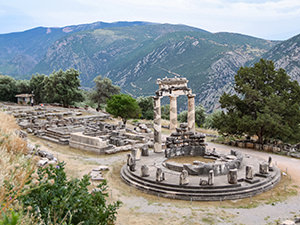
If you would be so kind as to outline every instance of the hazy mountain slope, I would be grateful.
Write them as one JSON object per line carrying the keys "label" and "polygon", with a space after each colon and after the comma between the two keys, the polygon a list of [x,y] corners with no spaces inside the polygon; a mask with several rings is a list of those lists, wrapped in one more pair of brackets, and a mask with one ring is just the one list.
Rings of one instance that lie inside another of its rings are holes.
{"label": "hazy mountain slope", "polygon": [[[122,87],[123,91],[135,96],[146,95],[153,95],[157,87],[155,83],[156,79],[166,76],[175,76],[165,71],[171,71],[186,77],[190,80],[189,85],[197,95],[196,101],[204,104],[208,110],[213,110],[217,105],[219,96],[225,91],[230,91],[234,75],[239,68],[248,62],[258,58],[274,46],[274,42],[238,34],[226,33],[213,34],[203,30],[181,25],[156,24],[149,25],[100,29],[74,33],[58,40],[49,48],[44,58],[35,67],[32,72],[50,73],[55,70],[73,67],[81,72],[81,79],[84,86],[93,86],[93,78],[100,74],[108,77]],[[180,106],[184,107],[185,101],[181,100]]]}
{"label": "hazy mountain slope", "polygon": [[109,23],[97,22],[90,24],[84,24],[64,27],[62,28],[52,28],[40,27],[32,29],[22,32],[11,33],[7,34],[0,34],[0,73],[23,77],[24,75],[28,75],[30,72],[41,59],[45,54],[47,50],[55,41],[72,33],[87,30],[110,27],[138,26],[139,25],[150,24],[145,22],[123,22]]}
{"label": "hazy mountain slope", "polygon": [[265,58],[274,61],[276,69],[281,68],[285,69],[292,79],[297,80],[300,84],[300,35],[297,35],[277,45],[265,54],[262,56]]}
{"label": "hazy mountain slope", "polygon": [[[98,23],[60,28],[39,28],[22,33],[21,38],[19,33],[15,34],[8,34],[16,37],[9,40],[0,35],[0,74],[4,68],[7,74],[16,74],[25,77],[35,72],[49,74],[54,70],[73,68],[78,69],[81,73],[82,86],[92,87],[94,77],[100,74],[108,77],[121,86],[123,91],[131,94],[136,97],[142,95],[153,95],[157,88],[156,79],[174,75],[168,71],[182,75],[189,79],[189,85],[197,95],[196,102],[202,104],[210,111],[218,106],[218,98],[225,91],[231,91],[235,73],[239,68],[259,59],[264,54],[278,43],[244,35],[224,32],[215,34],[199,29],[183,25],[153,24],[140,22],[130,23],[124,23],[108,24]],[[186,102],[182,97],[178,105],[182,110]]]}

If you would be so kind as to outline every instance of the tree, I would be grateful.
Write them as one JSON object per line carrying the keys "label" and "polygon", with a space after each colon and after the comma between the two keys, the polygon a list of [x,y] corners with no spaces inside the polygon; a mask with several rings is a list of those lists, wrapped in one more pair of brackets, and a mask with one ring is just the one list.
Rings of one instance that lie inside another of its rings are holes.
{"label": "tree", "polygon": [[138,104],[141,109],[141,117],[142,119],[153,120],[154,116],[154,109],[153,98],[150,96],[146,97],[139,97],[137,100]]}
{"label": "tree", "polygon": [[106,103],[107,99],[113,95],[119,94],[120,92],[120,87],[112,84],[112,81],[108,78],[103,78],[99,75],[94,79],[95,85],[94,89],[92,92],[90,97],[92,101],[96,103],[98,106],[99,109],[100,107],[100,105]]}
{"label": "tree", "polygon": [[63,104],[64,107],[68,107],[71,104],[77,101],[81,101],[83,100],[83,96],[81,90],[78,88],[80,87],[79,72],[76,70],[72,68],[65,71],[59,70],[58,72],[54,72],[47,77],[45,77],[45,90],[46,100],[49,102],[55,102]]}
{"label": "tree", "polygon": [[43,74],[35,74],[37,75],[33,75],[30,80],[30,89],[33,91],[34,95],[34,99],[36,104],[37,104],[41,103],[45,101],[45,80],[46,76]]}
{"label": "tree", "polygon": [[127,120],[131,118],[139,118],[141,113],[141,110],[136,100],[130,96],[125,94],[121,94],[117,95],[113,95],[107,102],[106,111],[116,117],[121,117],[124,124],[126,124]]}
{"label": "tree", "polygon": [[16,80],[17,93],[20,94],[31,94],[31,93],[32,89],[31,91],[29,80]]}
{"label": "tree", "polygon": [[161,106],[161,118],[163,119],[170,120],[170,105],[168,104]]}
{"label": "tree", "polygon": [[[204,126],[202,125],[204,124],[206,115],[205,114],[205,110],[203,106],[202,105],[198,105],[195,109],[195,125],[196,123],[198,127]],[[187,122],[188,118],[188,112],[186,111],[182,111],[178,116],[178,121],[182,123],[183,123]]]}
{"label": "tree", "polygon": [[184,112],[183,110],[180,114],[179,113],[177,118],[180,123],[186,123],[187,121],[188,113],[186,110]]}
{"label": "tree", "polygon": [[0,101],[8,101],[15,102],[16,100],[15,96],[17,93],[17,89],[16,80],[13,78],[8,76],[0,75]]}
{"label": "tree", "polygon": [[214,111],[213,113],[209,114],[205,117],[205,121],[204,122],[203,127],[207,129],[216,129],[215,125],[214,127],[215,123],[214,125],[215,122],[219,121],[219,117],[222,112],[223,111],[217,110],[219,111]]}
{"label": "tree", "polygon": [[196,123],[198,127],[202,127],[205,121],[206,116],[204,107],[202,105],[198,105],[195,109],[195,123]]}
{"label": "tree", "polygon": [[237,94],[231,95],[224,93],[220,99],[221,107],[226,110],[213,119],[214,126],[218,128],[221,133],[234,134],[246,134],[249,136],[257,135],[259,144],[272,139],[279,139],[283,141],[287,141],[294,142],[300,139],[300,112],[299,108],[300,94],[300,86],[296,81],[292,81],[283,69],[275,70],[273,62],[262,59],[252,67],[241,67],[235,77],[235,90]]}

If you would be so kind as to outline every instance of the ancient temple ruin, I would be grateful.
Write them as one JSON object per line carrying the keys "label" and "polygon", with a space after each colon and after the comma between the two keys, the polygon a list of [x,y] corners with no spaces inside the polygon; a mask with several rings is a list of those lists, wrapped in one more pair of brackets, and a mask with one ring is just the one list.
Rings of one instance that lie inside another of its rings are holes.
{"label": "ancient temple ruin", "polygon": [[194,133],[195,129],[195,95],[193,94],[191,89],[187,87],[188,80],[185,78],[180,78],[174,77],[176,78],[166,78],[157,80],[157,84],[159,85],[159,89],[156,91],[156,95],[154,97],[154,152],[162,152],[161,129],[161,98],[167,95],[170,99],[170,130],[173,132],[177,129],[177,97],[181,95],[186,95],[188,98],[188,130]]}
{"label": "ancient temple ruin", "polygon": [[[224,153],[219,152],[215,149],[210,150],[206,148],[205,135],[195,132],[195,109],[194,96],[191,90],[187,86],[187,78],[165,78],[161,80],[158,79],[159,88],[154,99],[154,152],[144,148],[139,154],[136,149],[127,155],[127,163],[122,168],[120,173],[122,178],[126,183],[135,187],[147,193],[168,198],[195,201],[218,201],[250,197],[268,190],[274,187],[280,180],[281,176],[280,171],[272,162],[271,156],[267,161],[247,155],[245,156],[238,151],[234,150]],[[170,136],[166,138],[165,149],[162,148],[161,131],[161,112],[160,99],[165,96],[170,96],[170,128],[172,132]],[[176,98],[181,95],[186,95],[188,98],[188,122],[177,127],[177,105]],[[191,163],[180,163],[172,161],[176,158],[191,157],[199,157]]]}

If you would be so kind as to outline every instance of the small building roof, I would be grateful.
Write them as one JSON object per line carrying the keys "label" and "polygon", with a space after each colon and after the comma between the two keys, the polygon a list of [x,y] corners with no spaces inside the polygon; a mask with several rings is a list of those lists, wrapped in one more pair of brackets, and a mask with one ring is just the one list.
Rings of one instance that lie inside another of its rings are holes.
{"label": "small building roof", "polygon": [[33,94],[19,94],[14,97],[21,98],[25,98],[32,97],[35,95]]}

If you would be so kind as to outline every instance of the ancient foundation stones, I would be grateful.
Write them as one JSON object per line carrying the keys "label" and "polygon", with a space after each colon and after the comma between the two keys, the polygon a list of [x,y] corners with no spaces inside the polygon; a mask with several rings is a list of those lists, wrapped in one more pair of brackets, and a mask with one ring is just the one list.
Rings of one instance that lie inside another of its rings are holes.
{"label": "ancient foundation stones", "polygon": [[214,183],[214,171],[212,170],[210,170],[208,176],[208,185],[213,185]]}
{"label": "ancient foundation stones", "polygon": [[185,170],[184,170],[180,173],[179,180],[179,185],[187,185],[189,182],[188,176],[188,172]]}
{"label": "ancient foundation stones", "polygon": [[[151,130],[144,124],[138,124],[141,134],[133,130],[126,129],[122,124],[117,125],[104,122],[104,120],[108,119],[110,115],[99,112],[87,112],[86,110],[81,111],[77,109],[68,109],[56,107],[28,107],[12,106],[7,109],[7,113],[13,114],[21,128],[26,129],[28,133],[32,133],[37,136],[46,140],[60,144],[67,145],[71,147],[100,154],[110,154],[118,152],[131,150],[136,148],[140,148],[140,144],[151,146],[153,145]],[[85,112],[85,114],[89,113],[89,115],[83,115],[83,111]]]}
{"label": "ancient foundation stones", "polygon": [[[150,151],[148,156],[141,156],[140,160],[136,162],[135,171],[131,171],[130,166],[124,165],[121,170],[121,178],[127,183],[147,193],[169,198],[197,201],[218,201],[223,200],[244,198],[256,195],[270,189],[280,181],[280,172],[278,168],[274,166],[274,170],[269,172],[266,176],[260,175],[259,170],[259,164],[264,161],[251,156],[243,157],[243,162],[239,169],[235,168],[229,169],[227,174],[215,176],[215,169],[208,170],[206,174],[200,174],[191,175],[185,168],[185,164],[181,165],[181,171],[174,163],[173,167],[168,168],[164,154],[160,154]],[[239,153],[225,155],[221,154],[216,151],[206,151],[218,156],[224,160],[227,156],[231,156],[229,160],[236,160]],[[251,179],[250,167],[253,169],[252,173],[253,179]],[[249,174],[245,176],[246,167]],[[198,161],[196,166],[204,162]],[[225,166],[226,162],[219,162]]]}
{"label": "ancient foundation stones", "polygon": [[148,177],[150,175],[149,172],[149,167],[146,165],[142,165],[141,168],[141,177]]}
{"label": "ancient foundation stones", "polygon": [[248,179],[252,180],[253,178],[253,166],[246,166],[246,177],[245,175],[246,179]]}
{"label": "ancient foundation stones", "polygon": [[262,174],[268,174],[269,172],[269,164],[267,162],[263,162],[259,164],[259,173]]}
{"label": "ancient foundation stones", "polygon": [[144,156],[149,156],[149,149],[147,145],[143,145],[141,149],[141,155]]}
{"label": "ancient foundation stones", "polygon": [[230,169],[227,176],[228,180],[228,183],[231,184],[237,184],[237,169]]}
{"label": "ancient foundation stones", "polygon": [[156,180],[157,182],[161,182],[165,180],[165,175],[161,168],[157,168],[156,173]]}

